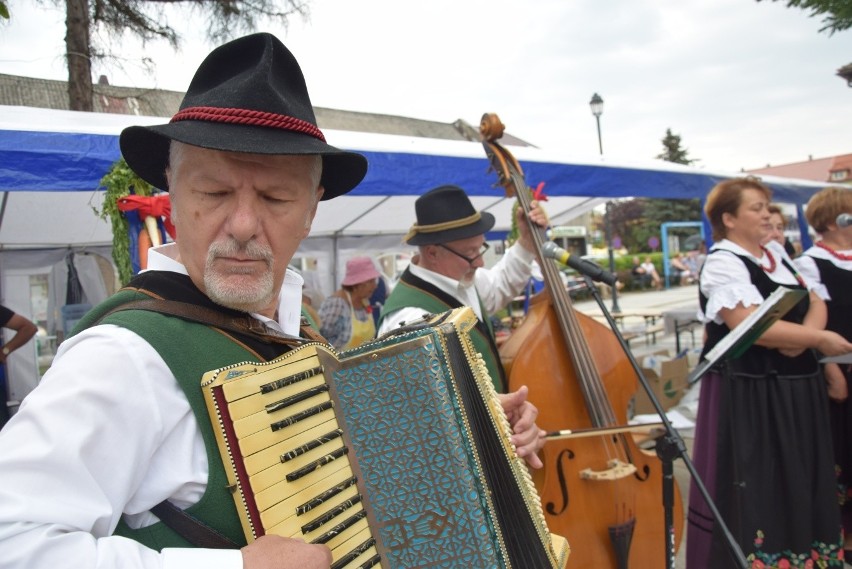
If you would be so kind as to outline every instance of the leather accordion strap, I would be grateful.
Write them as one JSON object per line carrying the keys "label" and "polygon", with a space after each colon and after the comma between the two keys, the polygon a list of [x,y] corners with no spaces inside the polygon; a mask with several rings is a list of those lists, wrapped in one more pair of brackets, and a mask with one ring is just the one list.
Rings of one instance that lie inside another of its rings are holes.
{"label": "leather accordion strap", "polygon": [[[304,319],[301,326],[301,331],[307,338],[289,336],[269,327],[262,322],[248,315],[238,318],[225,315],[208,308],[184,302],[161,299],[131,301],[105,314],[103,318],[113,313],[125,310],[147,310],[198,322],[228,331],[252,336],[264,342],[296,346],[312,341],[327,343],[322,336],[310,327]],[[164,524],[196,547],[215,549],[240,549],[239,545],[206,524],[182,510],[166,500],[149,509]]]}
{"label": "leather accordion strap", "polygon": [[212,549],[241,549],[239,545],[217,531],[166,500],[151,508],[150,511],[159,518],[161,522],[173,530],[196,547]]}
{"label": "leather accordion strap", "polygon": [[262,322],[248,315],[241,317],[227,316],[209,308],[184,302],[162,299],[147,299],[130,302],[122,305],[105,314],[104,318],[116,312],[127,310],[147,310],[202,323],[228,331],[252,336],[267,343],[274,343],[292,346],[298,346],[310,341],[325,341],[322,337],[308,326],[303,324],[301,328],[308,338],[302,338],[285,334],[268,326]]}

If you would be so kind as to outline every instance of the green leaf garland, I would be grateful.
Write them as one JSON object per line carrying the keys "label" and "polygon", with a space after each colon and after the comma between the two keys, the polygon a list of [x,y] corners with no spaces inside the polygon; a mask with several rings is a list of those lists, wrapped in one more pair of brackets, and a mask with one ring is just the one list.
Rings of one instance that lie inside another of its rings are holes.
{"label": "green leaf garland", "polygon": [[100,187],[106,190],[102,211],[95,209],[95,213],[102,219],[109,219],[112,228],[113,236],[112,256],[118,271],[120,281],[122,286],[126,285],[133,276],[131,259],[130,246],[129,224],[123,212],[118,209],[118,199],[133,194],[141,196],[150,196],[154,194],[154,187],[142,179],[132,171],[122,157],[114,163],[109,171],[100,181]]}

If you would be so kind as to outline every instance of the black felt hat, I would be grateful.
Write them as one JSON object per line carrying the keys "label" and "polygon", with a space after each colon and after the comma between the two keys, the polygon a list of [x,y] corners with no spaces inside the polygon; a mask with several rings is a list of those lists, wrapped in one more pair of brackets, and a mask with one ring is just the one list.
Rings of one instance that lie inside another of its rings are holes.
{"label": "black felt hat", "polygon": [[360,154],[343,151],[327,144],[323,134],[318,128],[301,69],[291,52],[272,34],[258,33],[232,41],[213,50],[201,64],[191,82],[178,112],[168,124],[144,127],[132,126],[123,130],[120,137],[121,152],[131,168],[145,180],[158,188],[168,190],[165,173],[168,160],[170,139],[213,150],[276,155],[321,155],[323,162],[321,182],[325,189],[323,200],[351,191],[363,178],[367,169],[367,159]]}
{"label": "black felt hat", "polygon": [[484,234],[494,226],[496,218],[490,213],[476,211],[464,190],[456,186],[447,185],[430,190],[419,197],[415,202],[416,221],[405,238],[406,244],[418,246],[444,243]]}

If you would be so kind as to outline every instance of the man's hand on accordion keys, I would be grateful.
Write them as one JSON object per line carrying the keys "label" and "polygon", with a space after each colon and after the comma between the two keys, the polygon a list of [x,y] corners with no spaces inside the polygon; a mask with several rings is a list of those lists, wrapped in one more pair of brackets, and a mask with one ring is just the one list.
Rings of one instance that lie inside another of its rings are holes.
{"label": "man's hand on accordion keys", "polygon": [[309,544],[301,540],[282,537],[275,535],[265,535],[260,537],[252,543],[241,549],[244,569],[329,569],[333,560],[331,551],[327,546]]}
{"label": "man's hand on accordion keys", "polygon": [[535,423],[539,410],[527,399],[529,389],[525,385],[516,391],[508,394],[498,394],[499,401],[508,419],[513,431],[511,440],[519,457],[524,458],[531,468],[541,468],[543,464],[537,453],[544,445],[546,432],[538,427]]}

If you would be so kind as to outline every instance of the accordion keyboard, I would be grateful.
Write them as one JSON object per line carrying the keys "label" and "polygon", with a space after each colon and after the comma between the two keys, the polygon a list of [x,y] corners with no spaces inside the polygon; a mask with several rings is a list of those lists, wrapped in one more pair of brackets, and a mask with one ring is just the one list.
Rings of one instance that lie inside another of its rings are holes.
{"label": "accordion keyboard", "polygon": [[323,543],[332,549],[336,567],[369,567],[380,563],[354,473],[349,460],[342,429],[336,418],[326,382],[317,355],[290,362],[287,375],[282,377],[279,370],[243,366],[228,372],[232,378],[251,372],[252,377],[240,382],[225,383],[217,396],[226,401],[235,439],[239,457],[252,496],[243,496],[252,536],[272,534],[299,538],[311,543]]}

